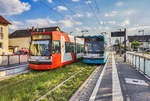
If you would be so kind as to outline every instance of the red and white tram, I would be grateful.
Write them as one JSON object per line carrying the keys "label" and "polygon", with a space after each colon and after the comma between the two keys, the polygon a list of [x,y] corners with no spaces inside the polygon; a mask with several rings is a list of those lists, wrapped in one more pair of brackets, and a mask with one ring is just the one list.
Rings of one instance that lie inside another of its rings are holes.
{"label": "red and white tram", "polygon": [[32,33],[32,35],[30,47],[29,63],[29,67],[36,70],[42,70],[53,69],[73,62],[77,59],[81,58],[84,54],[84,39],[80,38],[77,38],[73,36],[67,34],[63,32],[57,31],[49,31],[47,32],[36,32]]}

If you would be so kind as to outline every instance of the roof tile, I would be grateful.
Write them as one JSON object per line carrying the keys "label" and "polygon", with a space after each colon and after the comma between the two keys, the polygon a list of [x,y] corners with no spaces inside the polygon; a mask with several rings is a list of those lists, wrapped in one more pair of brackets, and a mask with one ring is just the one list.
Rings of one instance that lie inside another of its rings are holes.
{"label": "roof tile", "polygon": [[0,17],[0,24],[11,24],[11,23],[1,16]]}

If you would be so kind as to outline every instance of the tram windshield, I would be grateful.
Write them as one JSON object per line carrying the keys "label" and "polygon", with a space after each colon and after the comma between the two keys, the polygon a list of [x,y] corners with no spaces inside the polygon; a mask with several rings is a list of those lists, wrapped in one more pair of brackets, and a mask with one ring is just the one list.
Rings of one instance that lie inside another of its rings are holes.
{"label": "tram windshield", "polygon": [[35,56],[50,56],[51,54],[51,44],[50,40],[39,40],[37,41],[32,41],[30,48],[30,55]]}
{"label": "tram windshield", "polygon": [[104,40],[94,40],[90,41],[92,40],[88,41],[90,40],[85,40],[85,53],[99,53],[103,51],[104,51]]}

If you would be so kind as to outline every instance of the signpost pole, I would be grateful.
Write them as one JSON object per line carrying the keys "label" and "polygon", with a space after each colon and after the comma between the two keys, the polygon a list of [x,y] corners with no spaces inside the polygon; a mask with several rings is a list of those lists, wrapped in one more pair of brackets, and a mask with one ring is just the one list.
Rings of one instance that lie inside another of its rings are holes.
{"label": "signpost pole", "polygon": [[126,62],[126,27],[124,30],[125,35],[124,36],[124,62]]}

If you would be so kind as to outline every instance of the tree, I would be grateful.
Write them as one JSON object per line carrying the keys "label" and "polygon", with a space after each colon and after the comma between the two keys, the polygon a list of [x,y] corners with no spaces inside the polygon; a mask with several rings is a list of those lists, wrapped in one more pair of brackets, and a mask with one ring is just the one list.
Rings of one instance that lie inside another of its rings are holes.
{"label": "tree", "polygon": [[141,42],[137,41],[135,41],[131,43],[131,47],[134,49],[137,49],[141,44]]}

